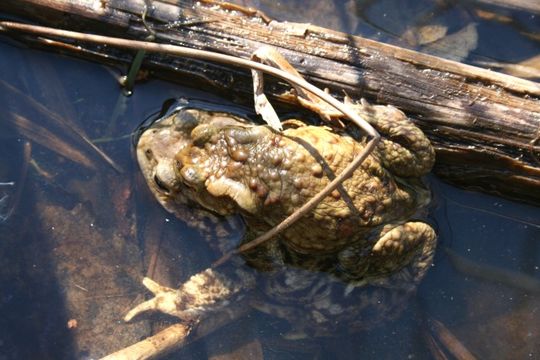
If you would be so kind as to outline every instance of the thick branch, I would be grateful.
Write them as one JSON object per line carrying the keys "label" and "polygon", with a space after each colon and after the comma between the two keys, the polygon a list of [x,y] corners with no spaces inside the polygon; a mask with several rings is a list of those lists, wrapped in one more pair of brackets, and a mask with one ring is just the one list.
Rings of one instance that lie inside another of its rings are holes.
{"label": "thick branch", "polygon": [[[151,2],[155,7],[149,10],[146,17],[149,27],[155,31],[156,41],[167,42],[230,54],[246,58],[263,45],[274,45],[308,80],[337,94],[345,92],[353,98],[366,97],[372,101],[391,104],[400,108],[415,120],[430,137],[439,152],[435,172],[442,177],[467,186],[473,186],[536,203],[540,202],[539,134],[540,124],[540,84],[506,75],[310,25],[285,23],[270,21],[256,12],[225,5],[216,6],[210,1],[200,2],[163,0]],[[143,0],[75,0],[4,0],[0,5],[0,10],[16,13],[50,26],[139,39],[144,39],[149,35],[141,20],[145,5]],[[251,99],[251,78],[247,71],[190,59],[175,59],[156,54],[148,56],[146,65],[154,69],[155,74],[179,81],[196,78],[204,80],[202,84],[226,93]],[[283,85],[275,84],[269,91],[283,101],[292,101]],[[132,55],[106,48],[109,58],[128,61]],[[91,55],[82,51],[83,56]]]}

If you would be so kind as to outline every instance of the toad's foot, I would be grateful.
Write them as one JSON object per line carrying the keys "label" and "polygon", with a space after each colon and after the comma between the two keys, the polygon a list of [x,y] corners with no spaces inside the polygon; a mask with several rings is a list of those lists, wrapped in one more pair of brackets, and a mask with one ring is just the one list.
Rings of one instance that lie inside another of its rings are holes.
{"label": "toad's foot", "polygon": [[127,313],[123,321],[129,322],[136,316],[147,311],[158,311],[177,316],[177,306],[176,302],[177,298],[177,291],[167,287],[159,285],[159,284],[149,278],[145,277],[143,280],[143,285],[155,295],[155,297],[138,305]]}
{"label": "toad's foot", "polygon": [[244,291],[240,291],[252,287],[254,283],[254,278],[253,274],[242,270],[237,270],[230,274],[221,273],[213,269],[208,269],[200,273],[194,275],[177,290],[162,286],[148,278],[143,278],[143,285],[154,294],[154,298],[140,304],[131,310],[124,318],[125,321],[129,321],[139,314],[149,311],[157,311],[177,317],[185,321],[192,321],[197,320],[206,313],[225,307],[233,300],[238,299]]}
{"label": "toad's foot", "polygon": [[379,274],[384,273],[399,275],[398,269],[409,268],[410,271],[404,271],[412,279],[403,279],[414,283],[418,283],[432,263],[434,253],[436,244],[436,235],[433,229],[428,224],[421,222],[409,222],[395,227],[389,231],[383,230],[383,235],[373,247],[368,271]]}
{"label": "toad's foot", "polygon": [[[402,224],[389,224],[382,228],[379,233],[375,234],[377,241],[367,255],[363,246],[351,246],[340,254],[340,266],[348,276],[348,280],[355,281],[368,277],[370,284],[379,285],[384,287],[403,286],[414,287],[422,278],[432,262],[436,244],[436,235],[433,229],[428,224],[421,222],[409,222]],[[393,281],[388,281],[391,277]],[[366,254],[368,258],[366,263]]]}
{"label": "toad's foot", "polygon": [[363,99],[357,103],[346,97],[345,104],[349,105],[360,115],[370,123],[382,136],[382,138],[377,147],[381,160],[387,169],[397,176],[406,177],[419,177],[428,173],[433,166],[435,159],[435,155],[434,150],[429,140],[421,130],[400,110],[390,105],[372,105]]}

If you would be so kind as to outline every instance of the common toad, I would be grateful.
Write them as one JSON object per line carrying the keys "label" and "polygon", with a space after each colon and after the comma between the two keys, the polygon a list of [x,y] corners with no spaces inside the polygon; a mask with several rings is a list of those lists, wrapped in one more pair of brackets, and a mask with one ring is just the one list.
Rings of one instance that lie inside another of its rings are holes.
{"label": "common toad", "polygon": [[[147,310],[158,310],[188,321],[198,320],[220,309],[257,286],[257,296],[250,303],[254,308],[287,319],[293,326],[294,334],[326,335],[338,329],[348,330],[369,328],[383,320],[398,316],[431,265],[437,237],[429,224],[414,220],[430,201],[430,193],[420,178],[429,172],[434,162],[434,151],[425,135],[399,110],[390,106],[371,105],[363,101],[352,106],[380,132],[382,139],[375,150],[347,180],[312,211],[276,238],[244,254],[243,259],[195,274],[177,290],[161,287],[146,278],[146,284],[156,296],[132,310],[125,319]],[[278,132],[265,125],[257,125],[233,114],[183,107],[173,112],[147,129],[140,138],[137,147],[138,161],[150,189],[166,209],[184,218],[186,206],[221,215],[241,214],[248,230],[243,242],[249,241],[278,223],[312,197],[339,173],[365,145],[366,138],[324,126],[307,125],[297,120],[284,121],[284,132]],[[220,244],[218,239],[214,239],[221,253],[239,244]]]}

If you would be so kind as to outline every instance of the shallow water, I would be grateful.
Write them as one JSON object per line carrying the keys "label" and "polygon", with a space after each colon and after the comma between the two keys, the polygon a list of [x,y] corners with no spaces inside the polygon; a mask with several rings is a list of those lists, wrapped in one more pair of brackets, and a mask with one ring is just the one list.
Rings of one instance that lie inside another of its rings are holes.
{"label": "shallow water", "polygon": [[[184,96],[221,100],[210,94],[156,80],[137,85],[133,96],[124,98],[117,84],[118,71],[100,65],[19,47],[7,40],[0,43],[0,80],[10,84],[64,118],[74,122],[124,170],[119,174],[71,135],[20,98],[0,92],[0,101],[9,109],[15,109],[64,139],[89,158],[91,166],[72,161],[50,150],[49,143],[32,141],[31,162],[25,180],[20,177],[24,143],[27,137],[13,132],[2,117],[0,183],[15,181],[15,185],[0,185],[0,211],[5,214],[19,187],[23,190],[15,211],[0,227],[0,359],[35,358],[96,358],[135,342],[172,320],[164,317],[151,324],[146,317],[129,325],[121,321],[122,316],[147,293],[139,283],[143,275],[156,273],[157,281],[174,287],[192,273],[205,267],[212,259],[193,231],[160,208],[147,192],[132,154],[131,134],[145,118],[159,110],[166,99]],[[443,323],[472,352],[480,358],[540,358],[540,285],[540,209],[491,196],[457,189],[431,177],[434,201],[430,218],[439,233],[440,243],[433,267],[419,289],[417,298],[400,320],[365,333],[319,340],[285,341],[280,336],[287,326],[281,321],[257,313],[238,321],[171,357],[205,358],[231,355],[233,350],[262,351],[265,359],[352,359],[361,356],[372,358],[433,358],[424,338],[430,333],[424,319],[435,319]],[[403,40],[397,37],[407,25],[402,15],[416,9],[380,12],[376,6],[392,9],[388,1],[373,2],[363,13],[368,22],[348,10],[362,2],[318,2],[326,16],[315,16],[323,11],[293,11],[280,2],[271,9],[262,1],[255,3],[273,16],[296,21],[307,21],[403,45]],[[539,52],[538,46],[522,36],[515,26],[499,25],[478,21],[479,45],[464,61],[473,62],[485,58],[515,62]],[[459,29],[471,22],[471,9],[459,4],[444,11],[454,29]],[[521,13],[509,13],[526,27],[534,28],[534,21]],[[514,51],[500,50],[508,41],[512,41]],[[159,260],[148,259],[157,247]],[[494,28],[499,36],[482,36]],[[293,0],[287,6],[298,6]]]}

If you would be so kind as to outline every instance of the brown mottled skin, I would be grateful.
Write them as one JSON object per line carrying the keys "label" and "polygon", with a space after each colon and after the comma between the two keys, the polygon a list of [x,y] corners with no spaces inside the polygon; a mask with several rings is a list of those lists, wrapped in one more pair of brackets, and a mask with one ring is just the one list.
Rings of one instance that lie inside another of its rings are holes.
{"label": "brown mottled skin", "polygon": [[[353,106],[381,133],[382,139],[377,148],[346,181],[311,212],[275,239],[245,254],[244,258],[249,265],[235,263],[234,270],[210,269],[193,277],[171,296],[174,304],[168,307],[158,304],[144,308],[164,311],[186,320],[201,317],[224,306],[228,300],[254,286],[256,277],[263,294],[251,303],[254,308],[288,319],[298,333],[326,334],[338,328],[367,328],[386,318],[397,316],[432,262],[436,236],[431,227],[423,222],[409,221],[430,202],[429,192],[419,178],[430,171],[434,161],[434,152],[427,138],[398,110],[390,106],[373,106],[362,102]],[[355,136],[323,126],[308,126],[296,120],[285,121],[283,133],[225,113],[213,113],[195,109],[184,109],[156,123],[141,136],[137,150],[140,167],[153,193],[168,210],[185,219],[185,204],[195,204],[220,215],[241,214],[246,224],[248,241],[277,224],[317,193],[363,149],[366,140],[361,135]],[[188,316],[185,311],[192,306],[198,309],[197,316]],[[230,244],[217,246],[223,253]],[[181,294],[189,288],[189,297]],[[293,306],[302,303],[302,310]],[[208,296],[211,291],[219,295]]]}

